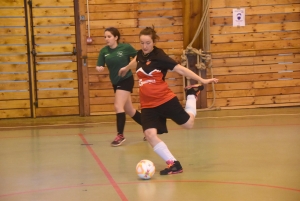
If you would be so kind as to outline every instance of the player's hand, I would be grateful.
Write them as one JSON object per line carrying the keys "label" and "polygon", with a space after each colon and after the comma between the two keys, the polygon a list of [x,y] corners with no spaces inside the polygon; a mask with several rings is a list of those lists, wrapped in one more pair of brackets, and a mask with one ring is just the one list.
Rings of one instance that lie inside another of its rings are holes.
{"label": "player's hand", "polygon": [[129,70],[125,67],[124,67],[120,69],[118,75],[122,77],[124,77],[128,71]]}
{"label": "player's hand", "polygon": [[216,78],[213,78],[209,79],[205,79],[203,80],[203,84],[216,83],[218,83],[219,80]]}
{"label": "player's hand", "polygon": [[102,66],[96,66],[96,70],[99,72],[100,72],[104,71],[104,67]]}

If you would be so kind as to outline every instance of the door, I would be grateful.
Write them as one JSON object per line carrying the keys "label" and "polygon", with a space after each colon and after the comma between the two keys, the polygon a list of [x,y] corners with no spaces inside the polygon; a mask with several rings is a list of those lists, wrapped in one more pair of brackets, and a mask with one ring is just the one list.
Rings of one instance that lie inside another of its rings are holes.
{"label": "door", "polygon": [[45,116],[68,115],[75,115],[79,114],[78,85],[77,58],[75,22],[74,13],[74,4],[73,0],[66,0],[62,1],[52,0],[28,0],[28,10],[30,21],[29,30],[31,37],[32,50],[31,51],[33,61],[32,63],[33,79],[34,81],[32,86],[33,90],[33,101],[35,109],[35,115],[38,117]]}
{"label": "door", "polygon": [[24,0],[6,1],[0,1],[0,118],[27,117],[32,116],[31,109],[30,83],[29,68],[28,43],[26,29],[26,18]]}
{"label": "door", "polygon": [[0,109],[0,118],[33,117],[40,117],[64,115],[79,115],[78,73],[74,9],[74,4],[73,0],[66,0],[62,1],[52,0],[6,0],[0,2]]}

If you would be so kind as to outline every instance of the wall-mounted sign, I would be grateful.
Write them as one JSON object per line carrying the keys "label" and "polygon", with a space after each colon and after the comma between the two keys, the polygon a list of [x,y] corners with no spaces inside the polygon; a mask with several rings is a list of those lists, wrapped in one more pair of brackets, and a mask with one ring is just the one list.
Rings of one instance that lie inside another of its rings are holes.
{"label": "wall-mounted sign", "polygon": [[234,27],[241,26],[245,26],[245,8],[240,8],[238,9],[233,9],[233,25]]}

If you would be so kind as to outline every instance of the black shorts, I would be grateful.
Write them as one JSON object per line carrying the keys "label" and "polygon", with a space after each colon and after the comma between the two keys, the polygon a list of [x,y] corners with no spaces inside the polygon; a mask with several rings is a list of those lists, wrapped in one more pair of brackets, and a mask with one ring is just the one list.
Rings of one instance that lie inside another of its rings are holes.
{"label": "black shorts", "polygon": [[125,79],[120,81],[117,85],[113,85],[114,91],[115,93],[116,91],[117,90],[123,90],[128,91],[132,93],[133,92],[134,80],[133,75]]}
{"label": "black shorts", "polygon": [[163,104],[157,107],[153,108],[145,108],[141,110],[142,123],[143,131],[144,131],[151,128],[156,128],[157,130],[157,134],[169,133],[168,132],[166,123],[166,119],[168,118],[172,120],[179,125],[185,124],[188,121],[190,117],[188,113],[184,110],[177,97],[174,97],[174,98]]}

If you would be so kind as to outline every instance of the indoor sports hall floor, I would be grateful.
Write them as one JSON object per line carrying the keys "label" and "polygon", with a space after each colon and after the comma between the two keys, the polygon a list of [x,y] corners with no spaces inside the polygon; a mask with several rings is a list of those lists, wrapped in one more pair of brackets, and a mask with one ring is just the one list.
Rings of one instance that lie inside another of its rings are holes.
{"label": "indoor sports hall floor", "polygon": [[[125,133],[127,139],[121,147],[111,147],[110,143],[115,135],[114,117],[66,117],[31,119],[0,120],[0,201],[151,201],[300,201],[300,107],[288,107],[290,108],[264,109],[224,110],[198,113],[194,128],[186,131],[168,120],[169,133],[161,136],[177,159],[182,163],[184,172],[177,175],[160,176],[158,171],[166,167],[164,163],[153,151],[147,142],[142,141],[143,136],[140,126],[131,121],[126,124]],[[152,180],[138,180],[135,170],[135,165],[142,159],[148,159],[154,162],[157,170]]]}

